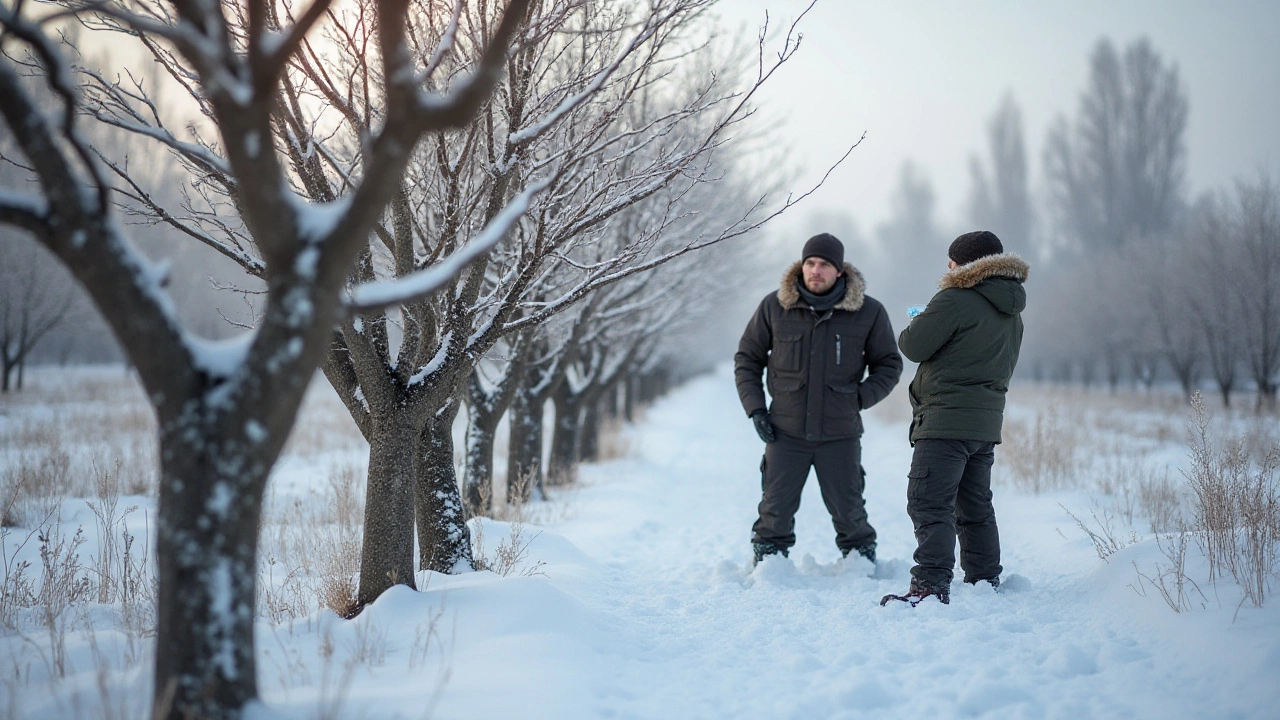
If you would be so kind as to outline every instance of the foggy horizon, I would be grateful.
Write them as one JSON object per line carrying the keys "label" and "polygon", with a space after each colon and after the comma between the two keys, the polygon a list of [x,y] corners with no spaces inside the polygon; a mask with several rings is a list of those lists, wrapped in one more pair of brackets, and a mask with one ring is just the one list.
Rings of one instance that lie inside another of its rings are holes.
{"label": "foggy horizon", "polygon": [[[1088,59],[1097,42],[1105,36],[1122,52],[1131,43],[1146,36],[1166,65],[1176,66],[1190,106],[1186,133],[1186,198],[1192,202],[1208,191],[1231,190],[1236,180],[1251,180],[1280,164],[1280,70],[1280,48],[1267,33],[1280,22],[1280,5],[1257,2],[1219,4],[1175,2],[1020,4],[1010,2],[862,4],[819,0],[798,25],[804,41],[793,59],[762,90],[756,105],[778,127],[772,139],[801,174],[786,187],[797,191],[810,186],[865,130],[866,138],[813,197],[778,220],[769,234],[801,242],[813,216],[834,213],[854,215],[863,237],[870,239],[886,217],[902,162],[910,160],[923,171],[937,195],[936,217],[942,230],[968,230],[964,211],[971,185],[969,158],[986,154],[986,124],[1007,92],[1022,111],[1031,187],[1036,205],[1043,204],[1044,176],[1041,155],[1050,123],[1060,114],[1073,120],[1088,80]],[[740,31],[745,42],[768,17],[771,34],[784,33],[807,3],[770,0],[743,0],[716,6],[726,28]]]}

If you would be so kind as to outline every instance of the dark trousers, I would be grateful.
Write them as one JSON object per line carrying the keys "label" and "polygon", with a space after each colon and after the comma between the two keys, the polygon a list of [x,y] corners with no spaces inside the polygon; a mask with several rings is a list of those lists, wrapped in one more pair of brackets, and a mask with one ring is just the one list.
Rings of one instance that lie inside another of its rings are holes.
{"label": "dark trousers", "polygon": [[753,542],[769,543],[784,549],[795,545],[794,516],[800,506],[802,491],[811,467],[815,468],[824,503],[832,517],[836,533],[836,544],[842,550],[865,547],[876,540],[876,532],[868,522],[863,495],[866,480],[860,462],[860,441],[858,437],[822,442],[810,442],[778,433],[775,442],[767,444],[761,467],[763,496],[759,506],[759,518],[753,526]]}
{"label": "dark trousers", "polygon": [[914,584],[930,587],[946,587],[952,581],[957,537],[960,545],[960,560],[965,582],[976,582],[996,577],[1001,573],[999,539],[990,485],[995,443],[962,440],[922,439],[916,442],[908,482],[908,513],[913,523],[918,546],[914,556],[915,564],[911,572]]}

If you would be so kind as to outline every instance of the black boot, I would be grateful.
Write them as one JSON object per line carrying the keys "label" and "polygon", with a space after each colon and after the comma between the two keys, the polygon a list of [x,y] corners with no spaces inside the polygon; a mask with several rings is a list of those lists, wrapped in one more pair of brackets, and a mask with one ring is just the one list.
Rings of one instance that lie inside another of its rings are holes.
{"label": "black boot", "polygon": [[978,583],[982,582],[986,582],[990,584],[994,592],[1000,592],[1000,587],[1001,581],[999,575],[989,578],[970,580],[966,579],[965,583],[977,586]]}
{"label": "black boot", "polygon": [[764,557],[779,554],[785,557],[789,557],[789,549],[769,543],[753,542],[752,546],[754,558],[753,562],[753,566],[759,563]]}
{"label": "black boot", "polygon": [[841,548],[842,556],[847,558],[851,551],[855,551],[861,556],[874,563],[876,562],[876,543],[873,541],[866,545],[849,548]]}
{"label": "black boot", "polygon": [[883,597],[880,603],[882,607],[894,600],[908,602],[913,608],[929,596],[936,597],[940,603],[945,605],[949,604],[949,587],[933,587],[921,585],[913,580],[909,590],[905,595],[887,595]]}

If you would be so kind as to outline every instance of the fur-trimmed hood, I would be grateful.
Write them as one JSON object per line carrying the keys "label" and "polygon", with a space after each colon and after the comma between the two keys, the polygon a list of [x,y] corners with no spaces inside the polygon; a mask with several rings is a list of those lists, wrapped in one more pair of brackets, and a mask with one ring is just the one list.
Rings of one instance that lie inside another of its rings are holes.
{"label": "fur-trimmed hood", "polygon": [[[984,257],[964,265],[958,266],[943,275],[939,283],[940,290],[957,289],[975,289],[987,299],[998,310],[1007,314],[1016,314],[1025,309],[1026,295],[1022,285],[1029,277],[1030,265],[1016,254],[1003,253]],[[998,279],[1002,282],[981,284],[989,279]]]}
{"label": "fur-trimmed hood", "polygon": [[[856,312],[863,306],[866,286],[864,277],[854,266],[846,262],[843,267],[846,284],[845,297],[832,309]],[[782,277],[777,296],[783,309],[788,310],[798,307],[803,302],[797,285],[797,281],[803,281],[803,259],[788,267]]]}
{"label": "fur-trimmed hood", "polygon": [[939,283],[939,289],[964,288],[972,288],[982,281],[992,277],[1006,277],[1022,283],[1027,280],[1030,268],[1029,264],[1016,254],[1004,253],[984,257],[967,264],[958,266],[943,275]]}

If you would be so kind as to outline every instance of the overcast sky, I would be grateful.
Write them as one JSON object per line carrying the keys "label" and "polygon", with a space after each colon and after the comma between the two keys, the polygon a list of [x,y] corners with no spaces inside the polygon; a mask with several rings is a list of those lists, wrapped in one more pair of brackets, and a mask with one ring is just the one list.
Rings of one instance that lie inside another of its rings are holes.
{"label": "overcast sky", "polygon": [[[762,111],[781,119],[780,139],[788,143],[811,179],[865,130],[868,137],[807,208],[801,208],[784,227],[802,224],[806,211],[847,210],[856,215],[864,234],[871,234],[888,213],[888,200],[902,160],[909,157],[926,168],[937,192],[939,220],[949,229],[960,223],[969,188],[969,155],[985,151],[985,125],[1004,93],[1010,90],[1021,108],[1035,190],[1040,184],[1040,153],[1049,123],[1060,112],[1073,118],[1087,79],[1087,58],[1099,37],[1109,36],[1119,50],[1146,34],[1167,64],[1176,62],[1191,106],[1185,141],[1188,149],[1188,189],[1194,194],[1228,184],[1265,166],[1280,178],[1280,4],[1274,0],[1195,2],[1187,0],[1082,0],[1039,2],[1004,0],[857,2],[850,0],[820,0],[801,24],[803,47],[761,97]],[[753,33],[768,10],[772,27],[791,20],[808,3],[791,0],[725,0],[718,11],[729,26]]]}

